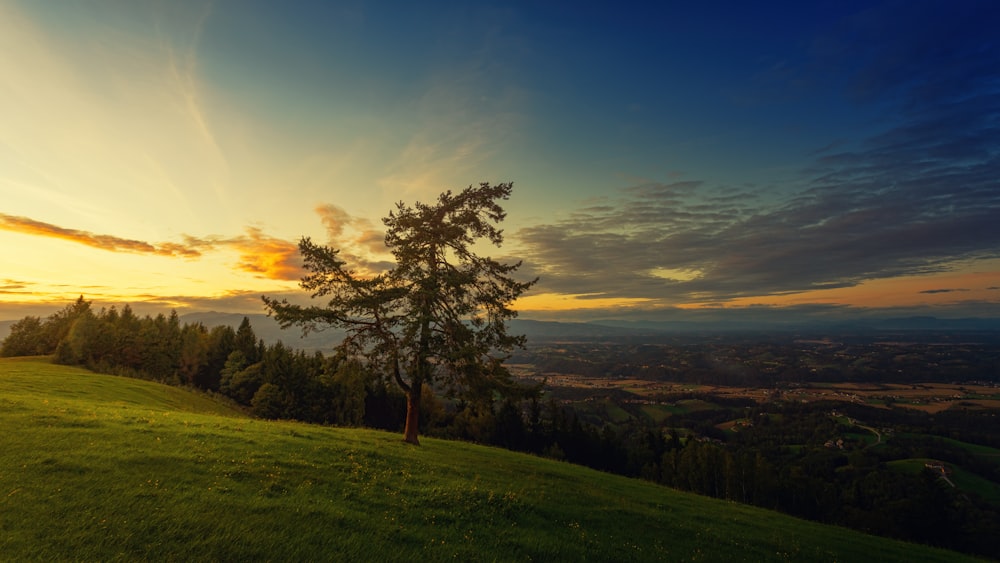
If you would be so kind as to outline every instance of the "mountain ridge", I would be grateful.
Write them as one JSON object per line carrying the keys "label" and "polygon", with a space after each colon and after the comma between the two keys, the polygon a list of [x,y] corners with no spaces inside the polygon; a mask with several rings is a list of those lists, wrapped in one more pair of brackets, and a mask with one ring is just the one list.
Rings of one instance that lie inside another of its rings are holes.
{"label": "mountain ridge", "polygon": [[[583,339],[663,337],[668,336],[746,333],[751,332],[804,332],[827,331],[847,333],[894,331],[1000,331],[1000,318],[946,318],[923,315],[847,319],[758,321],[750,320],[638,320],[602,319],[583,322],[513,318],[509,323],[511,334],[524,334],[529,341],[574,338]],[[298,327],[283,329],[274,318],[262,313],[230,313],[211,311],[183,313],[179,318],[182,323],[200,323],[208,328],[225,325],[237,328],[244,317],[249,319],[257,337],[270,344],[280,341],[290,346],[310,351],[331,351],[347,334],[341,329],[331,328],[303,335]],[[16,320],[0,320],[0,342],[6,337]]]}

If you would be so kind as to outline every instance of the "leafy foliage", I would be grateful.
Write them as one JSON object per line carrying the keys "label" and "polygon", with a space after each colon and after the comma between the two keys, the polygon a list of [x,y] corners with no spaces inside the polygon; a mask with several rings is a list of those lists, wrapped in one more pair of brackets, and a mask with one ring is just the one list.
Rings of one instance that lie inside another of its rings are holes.
{"label": "leafy foliage", "polygon": [[339,251],[304,238],[298,244],[308,273],[300,284],[316,298],[326,298],[326,305],[305,307],[265,297],[266,307],[283,326],[300,325],[307,331],[326,326],[342,327],[349,334],[339,348],[347,356],[364,360],[372,372],[390,376],[407,395],[405,440],[417,444],[421,399],[425,386],[440,385],[448,395],[492,402],[495,392],[508,396],[519,391],[503,363],[507,353],[524,344],[524,337],[508,335],[506,322],[517,315],[510,305],[536,281],[518,282],[511,276],[521,264],[507,264],[476,254],[473,248],[482,238],[499,247],[504,239],[498,225],[506,215],[498,201],[508,199],[513,184],[481,184],[454,194],[447,190],[432,206],[418,202],[412,207],[401,202],[383,221],[387,229],[385,243],[395,257],[395,267],[377,275],[359,276],[339,255]]}

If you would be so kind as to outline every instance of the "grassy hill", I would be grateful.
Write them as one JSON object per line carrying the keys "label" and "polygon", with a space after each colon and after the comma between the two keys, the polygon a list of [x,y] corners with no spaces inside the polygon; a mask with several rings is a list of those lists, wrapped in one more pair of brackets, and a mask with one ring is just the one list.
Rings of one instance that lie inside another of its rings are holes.
{"label": "grassy hill", "polygon": [[425,438],[423,447],[408,446],[396,434],[250,419],[206,397],[147,382],[101,375],[36,359],[0,359],[0,558],[7,560],[203,560],[236,561],[366,560],[675,561],[683,560],[958,561],[961,555],[807,522],[760,509],[714,500],[554,461],[474,445]]}

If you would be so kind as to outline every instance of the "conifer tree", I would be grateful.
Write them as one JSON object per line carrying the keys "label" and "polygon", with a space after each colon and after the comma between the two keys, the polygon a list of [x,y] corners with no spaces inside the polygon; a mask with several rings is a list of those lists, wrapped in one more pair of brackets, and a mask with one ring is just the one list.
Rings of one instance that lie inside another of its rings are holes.
{"label": "conifer tree", "polygon": [[327,301],[324,306],[305,307],[264,297],[267,308],[283,327],[299,324],[305,332],[331,326],[343,328],[348,334],[340,348],[350,357],[364,357],[372,371],[392,378],[407,395],[404,440],[418,445],[418,422],[422,392],[434,385],[467,397],[491,397],[494,392],[509,395],[520,391],[502,362],[513,348],[524,345],[524,336],[507,335],[507,321],[517,315],[510,305],[537,281],[518,282],[512,276],[521,263],[507,264],[477,254],[473,248],[482,238],[499,248],[504,238],[498,225],[507,215],[498,201],[509,199],[512,183],[481,184],[456,193],[443,192],[434,204],[397,205],[383,220],[387,230],[384,242],[395,258],[395,266],[382,274],[361,277],[339,256],[339,250],[313,243],[307,236],[298,243],[308,273],[301,281],[302,288]]}

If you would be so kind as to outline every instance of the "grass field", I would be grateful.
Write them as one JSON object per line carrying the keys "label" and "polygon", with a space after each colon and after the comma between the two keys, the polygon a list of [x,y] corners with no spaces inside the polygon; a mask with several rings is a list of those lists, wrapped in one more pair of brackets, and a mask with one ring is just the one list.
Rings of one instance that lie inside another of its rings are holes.
{"label": "grass field", "polygon": [[658,425],[663,424],[666,419],[672,414],[666,407],[658,405],[642,405],[640,410],[649,420]]}
{"label": "grass field", "polygon": [[[959,491],[976,493],[987,500],[994,503],[1000,503],[1000,485],[953,464],[945,464],[949,470],[949,479]],[[942,462],[925,458],[912,458],[888,462],[887,466],[897,471],[912,474],[917,474],[924,470],[926,463],[938,464]]]}
{"label": "grass field", "polygon": [[408,446],[396,434],[250,419],[205,397],[143,381],[101,375],[38,361],[3,360],[0,364],[0,559],[14,561],[303,561],[310,560],[443,561],[770,561],[960,561],[961,555],[816,524],[759,509],[714,500],[558,462],[475,445],[425,438],[421,447]]}
{"label": "grass field", "polygon": [[[990,447],[983,445],[969,443],[946,437],[934,435],[930,439],[960,447],[966,450],[970,453],[978,457],[988,460],[1000,463],[1000,449]],[[909,438],[926,438],[921,434],[904,432],[898,435]]]}
{"label": "grass field", "polygon": [[957,445],[965,449],[974,455],[991,460],[997,463],[1000,463],[1000,449],[994,448],[987,446],[977,444],[973,444],[945,437],[934,437],[937,439],[949,443]]}

